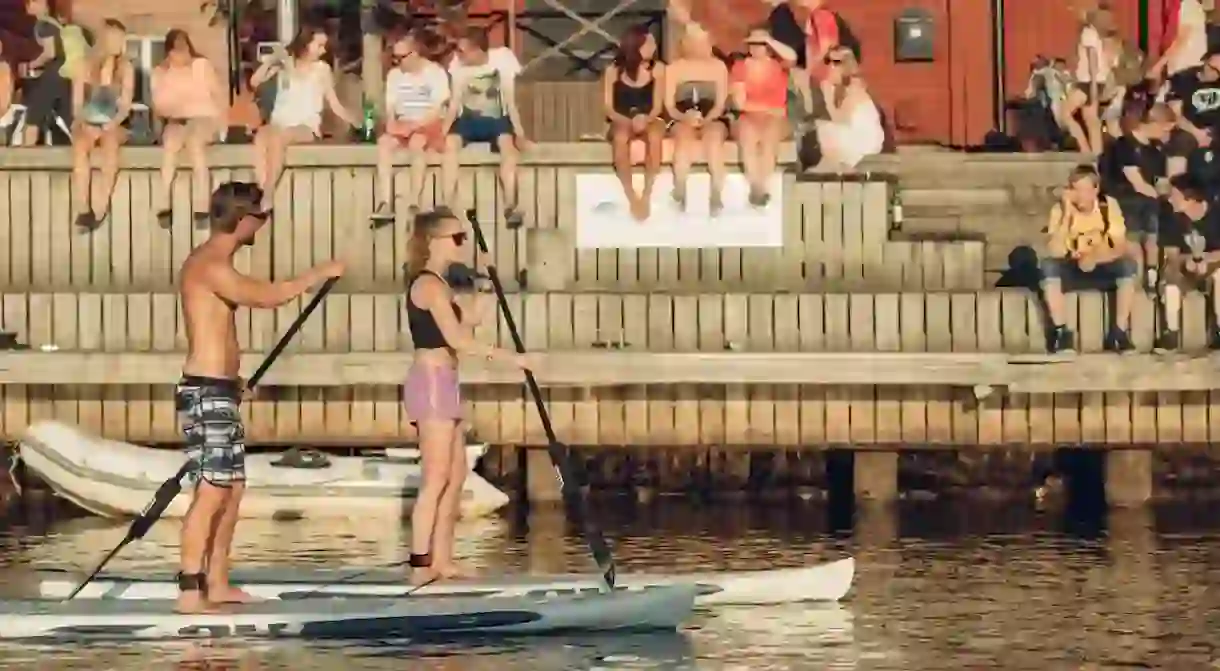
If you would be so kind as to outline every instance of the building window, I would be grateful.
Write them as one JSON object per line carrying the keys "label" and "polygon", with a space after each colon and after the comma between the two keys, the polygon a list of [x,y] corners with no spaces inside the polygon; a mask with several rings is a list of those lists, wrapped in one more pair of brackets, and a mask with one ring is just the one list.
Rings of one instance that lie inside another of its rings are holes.
{"label": "building window", "polygon": [[136,77],[133,102],[147,106],[151,106],[151,77],[153,69],[162,62],[165,56],[164,36],[146,36],[134,35],[127,38],[127,53],[133,64]]}

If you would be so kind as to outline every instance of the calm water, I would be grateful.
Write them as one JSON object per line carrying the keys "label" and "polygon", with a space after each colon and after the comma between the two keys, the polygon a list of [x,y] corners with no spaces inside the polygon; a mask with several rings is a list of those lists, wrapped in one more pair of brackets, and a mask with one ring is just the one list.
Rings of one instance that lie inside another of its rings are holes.
{"label": "calm water", "polygon": [[[680,499],[664,499],[646,508],[622,502],[600,502],[598,512],[615,544],[621,569],[676,571],[771,568],[856,556],[859,570],[850,597],[839,606],[732,607],[698,614],[679,635],[598,637],[417,645],[312,646],[295,643],[199,645],[193,643],[79,648],[0,647],[0,667],[30,669],[245,669],[310,671],[358,669],[564,670],[573,669],[984,669],[1220,668],[1220,616],[1220,525],[1212,511],[1185,509],[1103,514],[1089,520],[1015,504],[989,509],[973,504],[906,505],[895,514],[860,512],[837,532],[826,510],[816,507],[699,506]],[[375,566],[402,560],[408,535],[402,528],[365,522],[246,522],[240,529],[239,557],[249,565]],[[475,522],[463,526],[461,551],[471,565],[490,571],[586,570],[590,565],[578,535],[565,532],[561,514],[534,512]],[[89,568],[122,537],[124,528],[89,519],[27,520],[0,526],[0,591],[20,595],[32,562]],[[164,522],[113,562],[115,569],[164,568],[175,558],[176,523]]]}

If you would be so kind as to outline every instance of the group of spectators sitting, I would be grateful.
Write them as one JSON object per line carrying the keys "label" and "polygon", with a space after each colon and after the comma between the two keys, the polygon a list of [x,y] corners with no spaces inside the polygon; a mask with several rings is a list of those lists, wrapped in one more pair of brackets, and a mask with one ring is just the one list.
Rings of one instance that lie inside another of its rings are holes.
{"label": "group of spectators sitting", "polygon": [[1210,291],[1212,311],[1209,348],[1220,350],[1220,166],[1220,39],[1210,39],[1198,0],[1184,0],[1174,40],[1139,83],[1124,95],[1116,137],[1108,137],[1097,125],[1096,107],[1106,99],[1097,93],[1111,84],[1099,75],[1098,64],[1107,62],[1105,41],[1094,38],[1107,7],[1091,12],[1082,31],[1080,57],[1090,76],[1065,99],[1065,116],[1083,106],[1085,129],[1070,131],[1082,149],[1100,155],[1098,166],[1084,165],[1072,172],[1060,203],[1053,206],[1048,223],[1048,256],[1042,260],[1042,287],[1051,322],[1047,347],[1052,353],[1075,349],[1075,335],[1068,329],[1063,300],[1064,283],[1100,282],[1116,289],[1115,319],[1105,339],[1105,349],[1121,352],[1134,350],[1128,330],[1135,293],[1142,288],[1156,297],[1161,312],[1154,351],[1171,352],[1181,347],[1180,318],[1183,292],[1197,289]]}
{"label": "group of spectators sitting", "polygon": [[[688,178],[693,164],[701,154],[711,178],[709,210],[714,216],[722,209],[727,140],[735,140],[749,191],[749,204],[764,208],[770,201],[769,183],[776,170],[781,142],[806,130],[815,158],[807,162],[841,170],[853,168],[864,157],[882,152],[885,134],[879,111],[859,74],[859,44],[849,44],[841,19],[824,6],[823,0],[778,0],[766,24],[749,29],[742,51],[725,54],[715,47],[708,31],[694,21],[688,8],[678,0],[669,3],[669,16],[683,27],[678,54],[668,65],[660,60],[656,40],[643,28],[632,28],[622,36],[614,62],[604,74],[604,110],[609,121],[614,167],[636,218],[647,218],[666,136],[673,140],[673,199],[680,208],[686,208]],[[641,190],[634,188],[632,142],[643,142],[645,173]]]}
{"label": "group of spectators sitting", "polygon": [[[687,176],[702,155],[712,183],[709,209],[713,216],[721,210],[728,139],[736,140],[753,206],[767,206],[782,140],[804,130],[822,165],[850,170],[865,156],[881,152],[884,136],[880,115],[859,73],[859,49],[840,18],[816,0],[778,0],[767,24],[751,30],[741,53],[723,54],[682,3],[675,0],[670,13],[684,28],[679,53],[668,65],[660,61],[656,39],[643,27],[628,29],[605,76],[605,110],[616,167],[636,218],[646,219],[666,136],[673,139],[674,202],[685,208]],[[522,225],[522,215],[515,202],[520,151],[529,148],[517,106],[514,86],[522,65],[510,49],[490,46],[486,29],[471,28],[446,37],[425,27],[389,35],[386,44],[390,59],[378,137],[378,185],[372,227],[396,220],[392,167],[400,150],[408,153],[407,219],[420,210],[429,154],[440,155],[442,199],[454,206],[458,181],[458,150],[470,143],[489,143],[500,158],[499,175],[505,202],[503,215],[509,228]],[[33,144],[59,120],[66,121],[72,143],[75,223],[83,230],[95,230],[106,220],[119,166],[119,150],[131,133],[137,74],[127,54],[127,28],[110,19],[87,42],[42,0],[26,0],[42,53],[26,66],[26,144]],[[192,218],[206,221],[209,173],[205,147],[224,137],[229,127],[228,84],[216,66],[200,55],[185,32],[171,29],[165,40],[166,55],[149,76],[149,108],[165,152],[154,208],[160,224],[168,229],[173,219],[171,191],[179,154],[186,150],[194,177]],[[324,108],[357,129],[369,121],[341,103],[327,54],[333,37],[322,27],[305,27],[289,45],[263,57],[248,78],[251,91],[269,84],[278,89],[264,123],[254,135],[252,163],[258,183],[271,200],[283,171],[287,146],[320,140]],[[645,174],[642,191],[632,185],[632,143],[643,143]],[[14,79],[6,69],[0,70],[0,117],[13,100]],[[92,155],[100,166],[99,179],[93,180]]]}
{"label": "group of spectators sitting", "polygon": [[[379,197],[372,217],[374,228],[394,221],[392,161],[398,149],[412,151],[408,214],[419,211],[428,152],[442,154],[442,181],[447,202],[455,201],[458,179],[457,150],[470,142],[490,142],[500,156],[503,194],[515,196],[518,152],[528,146],[515,101],[514,84],[521,67],[511,49],[489,48],[487,30],[471,27],[450,44],[427,29],[397,34],[388,39],[392,66],[387,75],[385,107],[378,129]],[[119,151],[130,133],[138,73],[126,53],[128,37],[124,24],[107,19],[79,54],[63,36],[65,24],[50,12],[45,0],[28,0],[27,10],[36,20],[34,32],[43,53],[22,68],[29,76],[23,88],[26,144],[34,144],[61,119],[66,120],[73,153],[73,189],[75,224],[83,230],[94,231],[106,220],[119,166]],[[210,174],[205,148],[227,135],[230,109],[228,85],[216,66],[200,55],[184,30],[170,30],[165,39],[166,57],[149,73],[150,113],[157,123],[164,156],[159,187],[154,198],[155,216],[168,229],[173,219],[171,192],[179,154],[185,150],[191,162],[194,181],[192,211],[195,222],[206,221]],[[270,202],[283,170],[287,146],[321,140],[324,107],[355,129],[368,121],[344,106],[336,92],[334,74],[327,58],[331,37],[324,28],[311,26],[303,28],[290,44],[263,58],[247,82],[252,90],[267,84],[278,87],[268,118],[253,137],[252,167]],[[14,101],[15,79],[7,67],[0,69],[0,118]],[[521,225],[521,213],[511,200],[503,211],[509,226]],[[94,153],[100,168],[99,179],[92,179]],[[440,53],[450,56],[444,68],[436,63]]]}

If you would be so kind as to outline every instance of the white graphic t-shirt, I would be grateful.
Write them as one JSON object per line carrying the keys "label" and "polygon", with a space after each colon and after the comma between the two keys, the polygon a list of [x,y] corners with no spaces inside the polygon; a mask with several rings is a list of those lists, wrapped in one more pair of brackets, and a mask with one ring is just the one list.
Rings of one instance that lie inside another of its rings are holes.
{"label": "white graphic t-shirt", "polygon": [[1108,81],[1113,64],[1113,55],[1108,53],[1104,43],[1098,31],[1093,26],[1086,26],[1080,33],[1077,49],[1077,58],[1076,81],[1080,83],[1088,83],[1094,81],[1093,74],[1090,70],[1089,56],[1094,55],[1096,59],[1096,80],[1100,85]]}
{"label": "white graphic t-shirt", "polygon": [[507,106],[504,97],[505,84],[514,80],[521,71],[521,66],[515,55],[510,49],[502,47],[489,48],[487,61],[484,65],[472,66],[464,65],[456,55],[450,65],[453,89],[461,92],[461,99],[464,110],[488,117],[507,117]]}
{"label": "white graphic t-shirt", "polygon": [[422,119],[439,104],[445,102],[450,96],[449,77],[440,66],[427,60],[421,70],[414,72],[407,72],[397,67],[391,69],[386,78],[386,108],[392,112],[395,118],[410,121]]}

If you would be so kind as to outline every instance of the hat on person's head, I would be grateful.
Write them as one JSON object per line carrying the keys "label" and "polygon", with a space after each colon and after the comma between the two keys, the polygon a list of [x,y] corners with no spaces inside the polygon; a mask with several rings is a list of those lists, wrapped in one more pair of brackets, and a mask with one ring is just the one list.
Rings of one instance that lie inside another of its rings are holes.
{"label": "hat on person's head", "polygon": [[752,45],[756,44],[761,45],[768,45],[770,38],[770,36],[765,28],[753,28],[748,34],[745,41],[746,45]]}

